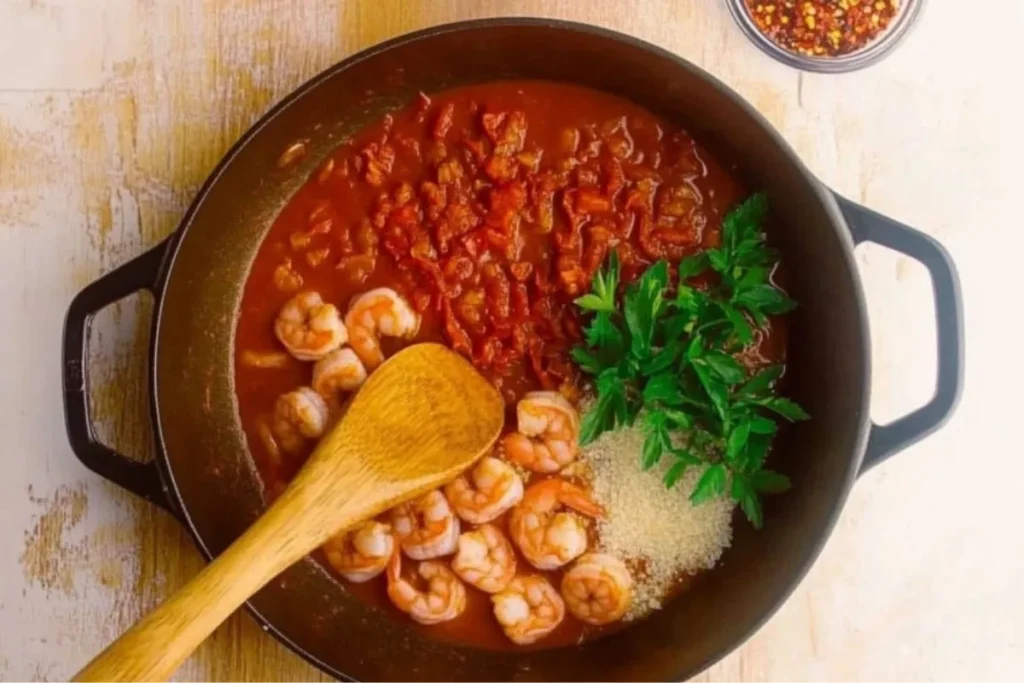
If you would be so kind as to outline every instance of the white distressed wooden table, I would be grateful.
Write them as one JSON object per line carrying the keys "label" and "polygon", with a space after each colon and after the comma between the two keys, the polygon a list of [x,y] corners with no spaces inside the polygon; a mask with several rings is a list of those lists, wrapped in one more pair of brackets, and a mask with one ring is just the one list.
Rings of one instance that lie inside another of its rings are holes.
{"label": "white distressed wooden table", "polygon": [[[823,555],[785,607],[745,646],[700,677],[709,680],[1019,679],[1024,662],[1024,541],[1019,520],[1024,488],[1024,454],[1015,427],[1022,422],[1021,309],[1024,155],[1021,114],[1024,61],[1024,3],[1019,0],[931,0],[913,35],[890,59],[868,70],[844,77],[800,74],[765,58],[738,32],[721,0],[380,0],[243,2],[238,0],[3,0],[0,6],[0,521],[0,677],[10,680],[66,678],[139,615],[195,573],[202,563],[185,534],[168,516],[88,473],[71,455],[62,425],[59,340],[66,303],[83,285],[171,233],[196,189],[227,147],[268,107],[308,77],[352,52],[402,32],[452,20],[495,15],[550,15],[610,26],[674,50],[729,83],[771,120],[824,182],[861,202],[939,237],[953,253],[962,274],[967,320],[967,385],[960,411],[945,430],[861,478]],[[870,301],[875,366],[872,414],[883,421],[925,400],[932,389],[934,358],[929,281],[922,268],[879,247],[857,250]],[[94,406],[110,443],[142,458],[150,452],[144,373],[148,302],[131,300],[103,313],[94,333]],[[321,675],[270,639],[244,614],[220,628],[179,673],[181,680],[319,679]]]}

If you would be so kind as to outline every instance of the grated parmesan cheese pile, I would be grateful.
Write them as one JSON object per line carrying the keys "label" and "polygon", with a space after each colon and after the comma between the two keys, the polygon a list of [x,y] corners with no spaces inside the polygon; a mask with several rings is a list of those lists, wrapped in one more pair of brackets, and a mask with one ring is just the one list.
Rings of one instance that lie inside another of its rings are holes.
{"label": "grated parmesan cheese pile", "polygon": [[583,450],[595,498],[605,507],[607,517],[598,523],[599,545],[603,551],[619,557],[630,567],[635,583],[634,602],[625,619],[636,619],[660,608],[663,600],[674,584],[685,575],[713,567],[730,543],[732,534],[731,523],[734,503],[726,498],[710,500],[694,507],[688,499],[699,477],[699,468],[690,468],[673,489],[666,489],[661,478],[675,459],[665,456],[660,464],[645,473],[641,468],[641,454],[645,436],[637,419],[638,426],[607,432]]}

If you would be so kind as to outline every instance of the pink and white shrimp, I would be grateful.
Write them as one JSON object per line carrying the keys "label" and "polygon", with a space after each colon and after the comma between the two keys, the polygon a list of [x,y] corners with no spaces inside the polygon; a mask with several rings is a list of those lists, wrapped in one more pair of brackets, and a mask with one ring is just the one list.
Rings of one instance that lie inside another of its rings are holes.
{"label": "pink and white shrimp", "polygon": [[313,369],[312,382],[312,388],[327,401],[334,402],[338,400],[340,394],[357,390],[367,378],[367,372],[357,354],[351,348],[342,348],[331,352],[316,362]]}
{"label": "pink and white shrimp", "polygon": [[345,318],[345,324],[349,334],[349,343],[362,361],[367,370],[371,371],[383,362],[384,356],[380,346],[380,336],[386,336],[411,339],[418,333],[421,320],[419,314],[396,292],[389,288],[379,288],[369,291],[353,299]]}
{"label": "pink and white shrimp", "polygon": [[338,310],[334,305],[323,302],[319,293],[310,291],[300,293],[285,303],[275,321],[274,330],[278,339],[296,359],[304,361],[317,361],[345,343],[348,337],[346,326],[342,321]]}
{"label": "pink and white shrimp", "polygon": [[600,553],[588,553],[579,558],[572,568],[564,574],[561,584],[561,593],[569,610],[575,617],[588,624],[595,625],[605,625],[621,619],[632,604],[633,590],[633,581],[628,569],[622,561],[611,555]]}
{"label": "pink and white shrimp", "polygon": [[559,568],[584,553],[588,545],[587,530],[582,519],[578,515],[565,511],[565,507],[591,517],[601,517],[604,511],[585,490],[562,479],[557,478],[540,481],[528,487],[521,502],[513,508],[509,518],[510,536],[527,560],[537,569],[548,570]]}
{"label": "pink and white shrimp", "polygon": [[538,473],[555,473],[570,463],[577,457],[579,450],[578,441],[580,426],[577,410],[561,395],[551,390],[527,393],[517,404],[517,432],[510,433],[503,440],[505,455],[510,460]]}
{"label": "pink and white shrimp", "polygon": [[495,616],[508,638],[519,645],[531,644],[551,633],[564,619],[565,605],[557,590],[544,577],[535,575],[522,575],[514,578],[505,589],[491,596]]}
{"label": "pink and white shrimp", "polygon": [[328,420],[328,408],[323,399],[309,387],[302,387],[280,396],[275,403],[270,430],[281,450],[293,454],[300,452],[308,440],[319,439],[325,431]]}
{"label": "pink and white shrimp", "polygon": [[362,583],[370,580],[384,572],[391,557],[395,552],[395,538],[389,525],[369,519],[350,530],[334,536],[324,544],[323,549],[328,563],[345,578],[354,583]]}
{"label": "pink and white shrimp", "polygon": [[[418,582],[401,576],[401,553],[394,552],[389,562],[387,572],[387,593],[393,604],[421,624],[431,625],[454,619],[462,613],[466,605],[466,591],[464,586],[456,575],[444,563],[437,561],[421,561],[416,569]],[[416,583],[426,583],[425,590],[418,587]]]}
{"label": "pink and white shrimp", "polygon": [[452,561],[452,570],[467,583],[487,593],[496,593],[506,588],[516,574],[517,563],[513,549],[507,538],[495,525],[484,524],[471,531],[465,532],[459,537],[457,552]]}
{"label": "pink and white shrimp", "polygon": [[460,523],[440,490],[434,490],[415,500],[397,506],[390,511],[390,519],[403,551],[412,559],[425,560],[451,554],[455,551],[460,531]]}
{"label": "pink and white shrimp", "polygon": [[483,524],[493,520],[522,500],[524,489],[523,482],[519,475],[508,463],[493,457],[483,457],[467,474],[461,475],[445,486],[444,491],[447,498],[458,515],[467,522],[475,524]]}

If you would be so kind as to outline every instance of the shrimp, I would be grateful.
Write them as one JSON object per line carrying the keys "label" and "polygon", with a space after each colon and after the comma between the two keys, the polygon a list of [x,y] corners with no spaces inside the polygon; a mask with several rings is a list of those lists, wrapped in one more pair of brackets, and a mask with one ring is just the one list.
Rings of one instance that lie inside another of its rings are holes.
{"label": "shrimp", "polygon": [[327,400],[333,399],[341,392],[353,391],[359,388],[367,378],[367,372],[359,358],[351,348],[343,348],[331,352],[320,360],[314,365],[312,379],[312,386],[315,391]]}
{"label": "shrimp", "polygon": [[608,624],[621,619],[631,605],[633,595],[632,588],[633,584],[631,575],[623,562],[614,556],[601,553],[589,553],[582,556],[562,578],[561,593],[570,612],[577,618],[585,623],[597,626]]}
{"label": "shrimp", "polygon": [[278,339],[296,359],[306,361],[316,361],[338,348],[348,340],[348,333],[335,306],[325,303],[317,292],[308,291],[300,293],[288,301],[282,308],[275,322],[274,330]]}
{"label": "shrimp", "polygon": [[440,490],[434,490],[415,500],[398,506],[391,510],[392,525],[400,541],[402,549],[411,559],[426,560],[450,554],[455,551],[460,531],[459,519],[453,513],[445,497]]}
{"label": "shrimp", "polygon": [[440,561],[427,561],[419,563],[417,570],[418,576],[428,584],[426,591],[419,590],[410,580],[401,578],[401,553],[395,552],[391,556],[387,569],[387,593],[394,605],[411,616],[416,621],[422,624],[430,625],[454,619],[462,613],[466,605],[466,591],[464,586],[455,574]]}
{"label": "shrimp", "polygon": [[521,645],[531,644],[551,633],[563,620],[565,612],[565,605],[557,590],[542,576],[533,575],[521,576],[514,578],[507,588],[491,596],[495,616],[507,636],[514,642]]}
{"label": "shrimp", "polygon": [[358,525],[353,529],[334,536],[324,544],[323,549],[329,564],[345,578],[354,583],[363,583],[381,574],[386,568],[390,558],[395,552],[395,540],[389,525],[373,520],[369,520]]}
{"label": "shrimp", "polygon": [[468,475],[461,475],[445,486],[444,491],[456,513],[465,521],[475,524],[483,524],[493,520],[522,500],[524,489],[522,479],[510,465],[494,457],[483,457]]}
{"label": "shrimp", "polygon": [[579,451],[577,443],[580,429],[578,413],[566,399],[556,392],[550,391],[528,392],[517,404],[517,431],[507,435],[503,441],[505,453],[508,459],[536,472],[545,473],[555,473],[575,459]]}
{"label": "shrimp", "polygon": [[560,506],[566,506],[591,517],[601,517],[604,511],[589,495],[585,490],[562,479],[548,479],[531,485],[526,491],[522,501],[512,509],[509,521],[510,535],[526,559],[537,569],[550,570],[563,566],[586,551],[588,542],[586,529],[583,522],[578,516],[565,511],[559,511]]}
{"label": "shrimp", "polygon": [[275,404],[271,427],[272,432],[277,441],[278,446],[285,452],[295,454],[302,450],[307,439],[317,439],[322,436],[328,422],[328,407],[319,394],[308,387],[301,387],[295,390],[279,396]]}
{"label": "shrimp", "polygon": [[452,561],[451,568],[462,580],[487,593],[495,593],[505,589],[515,576],[517,564],[513,550],[507,538],[496,526],[484,524],[475,529],[462,534],[458,541],[458,550]]}
{"label": "shrimp", "polygon": [[345,318],[345,323],[350,335],[350,343],[353,349],[359,356],[367,370],[373,370],[385,360],[380,347],[380,335],[410,339],[417,334],[421,321],[420,317],[403,298],[390,288],[377,288],[361,295],[352,300]]}

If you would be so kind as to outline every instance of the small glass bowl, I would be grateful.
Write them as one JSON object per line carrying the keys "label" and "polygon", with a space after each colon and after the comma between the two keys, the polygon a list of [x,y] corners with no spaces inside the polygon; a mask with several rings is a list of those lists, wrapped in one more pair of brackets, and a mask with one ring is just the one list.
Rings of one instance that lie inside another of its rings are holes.
{"label": "small glass bowl", "polygon": [[853,53],[834,57],[814,57],[790,51],[775,43],[758,28],[751,16],[745,0],[726,0],[729,9],[740,28],[751,41],[764,52],[775,59],[789,66],[806,71],[822,73],[845,73],[865,68],[876,63],[892,52],[909,31],[920,14],[925,0],[903,0],[897,14],[883,33],[867,45]]}

